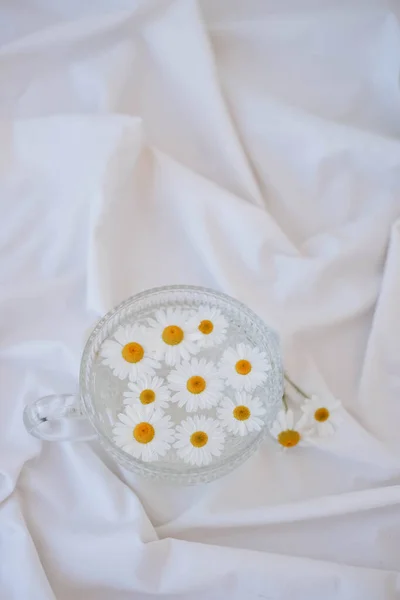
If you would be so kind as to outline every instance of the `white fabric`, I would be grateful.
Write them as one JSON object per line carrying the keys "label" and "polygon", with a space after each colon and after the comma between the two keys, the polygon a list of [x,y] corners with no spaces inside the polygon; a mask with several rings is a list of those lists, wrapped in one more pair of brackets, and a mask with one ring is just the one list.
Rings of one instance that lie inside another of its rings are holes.
{"label": "white fabric", "polygon": [[[399,4],[381,0],[203,0],[97,0],[2,0],[0,11],[0,195],[1,209],[0,324],[0,600],[95,600],[168,599],[377,600],[400,598],[400,183]],[[294,379],[310,392],[341,397],[346,409],[341,432],[318,448],[297,448],[283,454],[271,440],[239,471],[206,486],[179,489],[143,481],[117,467],[95,443],[42,443],[26,434],[21,420],[24,405],[45,394],[75,391],[84,331],[105,311],[129,295],[147,288],[170,283],[200,284],[222,290],[246,302],[284,337],[286,366]]]}

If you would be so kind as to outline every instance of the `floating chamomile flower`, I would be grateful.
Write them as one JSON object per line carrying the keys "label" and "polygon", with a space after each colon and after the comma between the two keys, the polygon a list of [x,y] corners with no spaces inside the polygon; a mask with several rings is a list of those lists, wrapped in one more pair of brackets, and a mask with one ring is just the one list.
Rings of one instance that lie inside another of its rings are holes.
{"label": "floating chamomile flower", "polygon": [[341,407],[341,402],[335,399],[331,399],[322,401],[316,395],[312,395],[311,398],[307,398],[301,408],[304,414],[299,421],[299,426],[309,426],[314,434],[316,432],[318,436],[323,437],[331,435],[335,432],[337,426],[341,423],[342,419],[338,413]]}
{"label": "floating chamomile flower", "polygon": [[107,339],[101,346],[100,352],[103,359],[103,363],[111,368],[114,375],[118,377],[122,380],[128,377],[132,381],[142,376],[155,374],[155,369],[161,366],[151,354],[151,339],[148,332],[144,327],[136,325],[119,327],[114,334],[114,339]]}
{"label": "floating chamomile flower", "polygon": [[261,417],[266,414],[266,410],[259,398],[250,395],[244,392],[237,392],[234,401],[227,397],[223,399],[220,406],[217,410],[217,414],[223,426],[229,431],[235,434],[242,436],[246,435],[254,431],[260,431],[264,425],[264,421]]}
{"label": "floating chamomile flower", "polygon": [[162,410],[156,408],[152,405],[148,406],[128,406],[123,413],[118,415],[119,422],[116,423],[113,429],[114,442],[126,452],[137,458],[141,459],[146,462],[155,461],[160,457],[165,456],[175,438],[174,431],[170,416],[165,416]]}
{"label": "floating chamomile flower", "polygon": [[213,458],[221,455],[225,440],[225,435],[222,429],[214,419],[196,415],[187,419],[177,426],[176,431],[176,441],[173,447],[177,449],[177,454],[183,461],[192,465],[201,466],[205,466],[212,462]]}
{"label": "floating chamomile flower", "polygon": [[218,403],[223,387],[223,383],[218,374],[217,370],[211,362],[207,362],[205,358],[198,359],[194,357],[190,362],[186,361],[176,367],[168,376],[168,381],[169,387],[174,393],[171,399],[173,402],[177,402],[180,407],[184,406],[188,412],[195,412],[201,409],[206,409],[214,406]]}
{"label": "floating chamomile flower", "polygon": [[238,390],[245,390],[249,392],[265,382],[267,377],[267,373],[271,368],[265,352],[261,351],[257,347],[252,347],[243,343],[238,343],[235,349],[231,348],[226,349],[222,357],[220,365],[220,375],[234,388]]}
{"label": "floating chamomile flower", "polygon": [[162,378],[156,376],[154,377],[143,377],[134,382],[129,383],[128,386],[130,391],[124,392],[124,404],[135,405],[153,405],[159,408],[164,408],[169,404],[170,392],[167,386],[163,385],[164,381]]}
{"label": "floating chamomile flower", "polygon": [[158,310],[155,315],[155,319],[151,318],[148,321],[151,328],[153,337],[152,341],[155,352],[158,359],[164,359],[167,365],[174,366],[179,363],[181,359],[188,360],[192,354],[196,354],[200,349],[199,345],[192,340],[190,334],[192,331],[187,327],[188,312],[177,309],[169,308],[166,310]]}
{"label": "floating chamomile flower", "polygon": [[194,331],[191,335],[191,339],[198,341],[202,348],[207,348],[221,344],[225,340],[228,327],[228,322],[219,309],[205,306],[200,306],[196,312],[188,321],[188,328]]}
{"label": "floating chamomile flower", "polygon": [[294,423],[294,418],[292,410],[285,411],[283,410],[278,413],[277,418],[270,430],[270,432],[284,448],[289,448],[298,445],[303,445],[303,443],[307,441],[309,432],[304,427]]}

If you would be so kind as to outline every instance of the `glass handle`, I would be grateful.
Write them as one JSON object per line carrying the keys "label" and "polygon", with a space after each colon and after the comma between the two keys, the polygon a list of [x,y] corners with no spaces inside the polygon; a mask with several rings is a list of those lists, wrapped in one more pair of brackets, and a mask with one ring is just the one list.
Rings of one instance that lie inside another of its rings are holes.
{"label": "glass handle", "polygon": [[80,399],[78,395],[66,394],[60,394],[43,397],[25,407],[23,418],[24,424],[28,432],[35,437],[48,441],[89,441],[97,437],[85,415],[81,407]]}

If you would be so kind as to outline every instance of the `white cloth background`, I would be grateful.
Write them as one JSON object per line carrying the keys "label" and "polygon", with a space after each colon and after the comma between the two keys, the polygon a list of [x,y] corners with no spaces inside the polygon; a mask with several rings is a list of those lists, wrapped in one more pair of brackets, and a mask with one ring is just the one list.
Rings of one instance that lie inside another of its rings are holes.
{"label": "white cloth background", "polygon": [[[400,598],[400,257],[400,11],[398,1],[358,0],[100,0],[2,0],[0,10],[0,234],[0,600],[129,600],[134,599],[249,600],[382,600]],[[311,392],[339,396],[346,409],[341,432],[318,448],[300,448],[283,454],[270,439],[256,456],[230,476],[206,486],[180,489],[143,481],[117,467],[95,443],[44,444],[26,434],[21,420],[24,406],[44,394],[75,391],[84,331],[105,311],[128,296],[149,287],[173,283],[199,284],[219,289],[242,300],[279,330],[284,340],[286,364],[293,378]]]}

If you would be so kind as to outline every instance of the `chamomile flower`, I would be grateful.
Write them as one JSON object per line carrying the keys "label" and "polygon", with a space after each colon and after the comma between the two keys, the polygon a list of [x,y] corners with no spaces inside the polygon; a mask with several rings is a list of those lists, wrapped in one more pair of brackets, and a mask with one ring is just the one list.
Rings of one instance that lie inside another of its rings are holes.
{"label": "chamomile flower", "polygon": [[239,392],[235,394],[235,399],[224,398],[217,410],[217,414],[222,424],[226,429],[234,434],[242,436],[246,435],[254,431],[259,431],[264,427],[264,421],[261,417],[266,414],[266,410],[259,398],[250,395],[244,392]]}
{"label": "chamomile flower", "polygon": [[163,385],[164,381],[161,377],[151,377],[147,376],[137,380],[136,382],[130,383],[128,385],[130,391],[124,392],[124,404],[133,405],[153,405],[159,408],[164,408],[168,405],[170,397],[170,393],[167,386]]}
{"label": "chamomile flower", "polygon": [[294,423],[294,418],[292,410],[285,411],[283,410],[278,413],[277,418],[270,430],[270,432],[284,448],[289,448],[298,445],[303,445],[307,440],[308,434],[309,432],[301,425]]}
{"label": "chamomile flower", "polygon": [[272,368],[268,362],[266,353],[255,347],[252,347],[243,343],[239,343],[235,348],[228,348],[223,354],[220,365],[220,375],[234,388],[238,390],[244,390],[249,392],[265,382],[267,377],[267,372]]}
{"label": "chamomile flower", "polygon": [[114,334],[114,339],[108,339],[103,343],[100,352],[103,359],[103,363],[111,368],[114,375],[118,377],[122,380],[128,377],[132,381],[142,376],[155,374],[155,369],[161,366],[151,354],[151,342],[148,331],[143,326],[135,325],[129,325],[131,326],[119,327]]}
{"label": "chamomile flower", "polygon": [[113,429],[113,435],[115,443],[125,451],[133,456],[146,462],[155,461],[160,457],[165,456],[175,438],[172,424],[170,416],[165,416],[162,410],[156,408],[152,405],[148,406],[144,406],[126,407],[124,412],[118,415],[119,422],[117,422]]}
{"label": "chamomile flower", "polygon": [[217,370],[211,362],[207,362],[205,358],[198,359],[194,357],[190,362],[186,361],[176,367],[168,376],[168,381],[169,387],[174,393],[171,399],[173,402],[177,402],[180,407],[184,406],[188,412],[195,412],[200,409],[205,409],[210,408],[218,403],[223,387],[223,383],[218,374]]}
{"label": "chamomile flower", "polygon": [[183,461],[192,465],[201,466],[205,466],[212,462],[213,458],[221,455],[225,440],[225,435],[222,429],[214,419],[196,415],[187,419],[177,426],[176,431],[176,441],[173,447],[177,449],[177,454]]}
{"label": "chamomile flower", "polygon": [[304,414],[302,416],[299,421],[299,425],[304,426],[309,426],[312,430],[313,433],[317,433],[318,436],[325,437],[333,434],[342,420],[339,413],[341,406],[341,402],[335,399],[324,400],[320,400],[316,395],[312,395],[311,398],[307,398],[301,408]]}
{"label": "chamomile flower", "polygon": [[152,330],[153,340],[153,345],[157,359],[164,359],[167,364],[171,366],[177,365],[182,360],[188,360],[190,356],[197,353],[200,349],[199,345],[192,340],[190,334],[192,332],[187,325],[188,316],[187,312],[177,309],[171,308],[164,310],[158,310],[155,315],[155,319],[149,319],[149,324]]}
{"label": "chamomile flower", "polygon": [[225,340],[228,327],[228,322],[219,309],[205,306],[200,306],[196,312],[188,321],[188,326],[193,332],[190,339],[198,341],[202,348],[207,348],[221,344]]}

